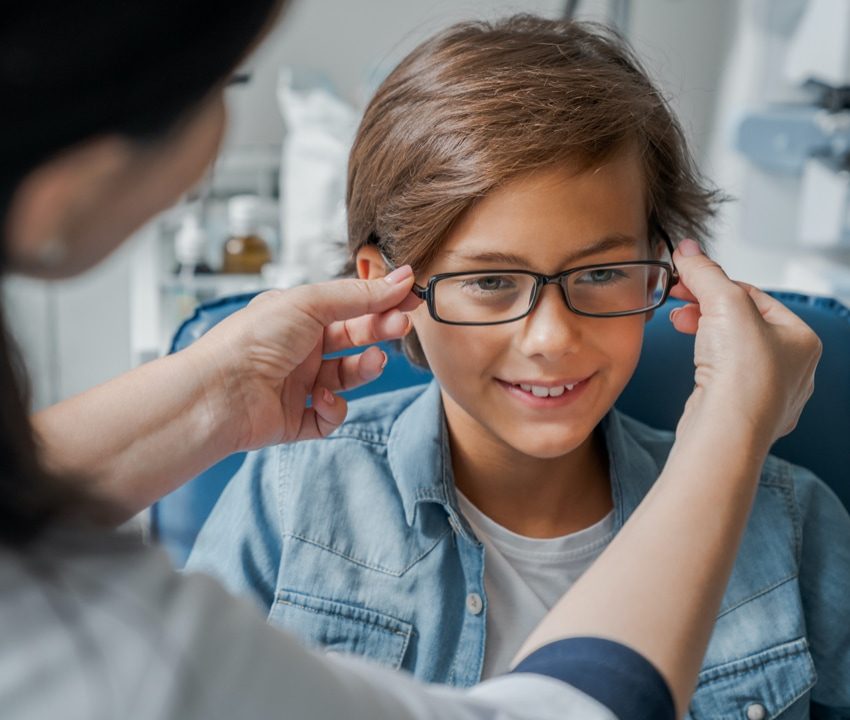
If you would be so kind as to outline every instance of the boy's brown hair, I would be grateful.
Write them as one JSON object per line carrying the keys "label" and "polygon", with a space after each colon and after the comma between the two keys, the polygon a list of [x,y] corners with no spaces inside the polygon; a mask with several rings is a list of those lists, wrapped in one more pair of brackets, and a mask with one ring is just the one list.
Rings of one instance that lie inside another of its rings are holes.
{"label": "boy's brown hair", "polygon": [[[681,127],[665,100],[622,37],[600,25],[519,15],[495,23],[471,22],[456,24],[415,48],[386,78],[366,109],[350,155],[347,192],[348,232],[351,260],[364,244],[375,242],[394,264],[409,263],[416,269],[429,265],[455,221],[478,199],[516,175],[566,162],[580,172],[628,147],[637,147],[646,173],[648,225],[654,241],[659,223],[673,237],[690,236],[704,243],[708,222],[721,196],[702,179],[689,152]],[[409,357],[420,365],[426,362],[415,335],[403,344]]]}

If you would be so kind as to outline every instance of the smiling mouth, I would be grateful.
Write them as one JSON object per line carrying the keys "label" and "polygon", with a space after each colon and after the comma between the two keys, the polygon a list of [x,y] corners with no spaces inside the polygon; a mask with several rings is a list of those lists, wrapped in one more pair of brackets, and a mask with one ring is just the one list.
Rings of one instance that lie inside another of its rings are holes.
{"label": "smiling mouth", "polygon": [[559,397],[571,392],[585,383],[590,378],[586,378],[581,380],[570,382],[571,383],[541,385],[528,383],[504,383],[507,385],[538,398]]}

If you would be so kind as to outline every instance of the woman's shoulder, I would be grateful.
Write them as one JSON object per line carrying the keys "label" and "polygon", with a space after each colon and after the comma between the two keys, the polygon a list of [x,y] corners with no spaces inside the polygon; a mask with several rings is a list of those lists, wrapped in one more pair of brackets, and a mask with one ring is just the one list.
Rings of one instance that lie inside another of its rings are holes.
{"label": "woman's shoulder", "polygon": [[[68,529],[52,531],[26,548],[0,550],[0,585],[3,589],[0,611],[3,615],[4,637],[0,654],[0,702],[10,717],[51,717],[77,718],[129,716],[139,709],[125,706],[128,698],[144,698],[152,714],[138,713],[140,717],[153,717],[173,700],[175,670],[186,659],[179,641],[164,641],[177,627],[166,627],[180,608],[196,607],[210,589],[211,581],[198,579],[186,581],[176,576],[163,552],[142,545],[138,539],[109,533]],[[41,678],[37,687],[32,685],[33,678]]]}
{"label": "woman's shoulder", "polygon": [[[163,551],[142,544],[137,538],[68,529],[50,533],[25,550],[0,549],[0,611],[3,617],[3,641],[0,645],[0,715],[4,717],[85,720],[92,718],[178,718],[184,720],[244,717],[270,717],[292,704],[316,708],[317,716],[330,716],[324,698],[339,699],[340,691],[326,685],[324,696],[310,690],[322,685],[315,674],[333,682],[336,677],[320,657],[312,656],[293,639],[268,627],[265,615],[246,599],[232,596],[217,582],[198,573],[176,574]],[[261,692],[233,693],[233,688],[251,687]],[[354,707],[351,716],[366,717]]]}

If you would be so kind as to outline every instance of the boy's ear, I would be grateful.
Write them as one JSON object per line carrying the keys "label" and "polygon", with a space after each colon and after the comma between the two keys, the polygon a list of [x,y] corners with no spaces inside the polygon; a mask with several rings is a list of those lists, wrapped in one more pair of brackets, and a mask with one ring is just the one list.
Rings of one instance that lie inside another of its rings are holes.
{"label": "boy's ear", "polygon": [[379,250],[374,244],[366,244],[357,251],[355,261],[358,277],[362,279],[373,279],[384,277],[387,273],[387,269]]}

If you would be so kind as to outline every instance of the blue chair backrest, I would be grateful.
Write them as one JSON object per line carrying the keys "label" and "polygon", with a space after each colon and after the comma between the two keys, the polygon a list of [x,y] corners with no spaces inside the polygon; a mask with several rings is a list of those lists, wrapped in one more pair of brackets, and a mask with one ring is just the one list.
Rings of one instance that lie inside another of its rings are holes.
{"label": "blue chair backrest", "polygon": [[[850,335],[850,310],[835,300],[784,292],[772,293],[799,315],[817,332],[824,344],[824,353],[817,372],[815,393],[806,408],[795,431],[774,446],[774,454],[812,470],[834,490],[846,507],[850,508]],[[674,430],[693,385],[693,339],[674,330],[668,319],[669,310],[681,302],[670,301],[648,322],[642,356],[635,374],[616,405],[626,413],[654,427]],[[156,504],[152,510],[152,531],[178,565],[184,564],[197,534],[228,481],[241,466],[245,455],[240,453],[226,458]],[[202,306],[177,331],[171,347],[172,353],[187,346],[214,325],[246,304],[254,294],[246,294],[225,298]],[[350,399],[427,382],[431,374],[410,365],[399,351],[385,343],[389,361],[380,379],[345,394]]]}

